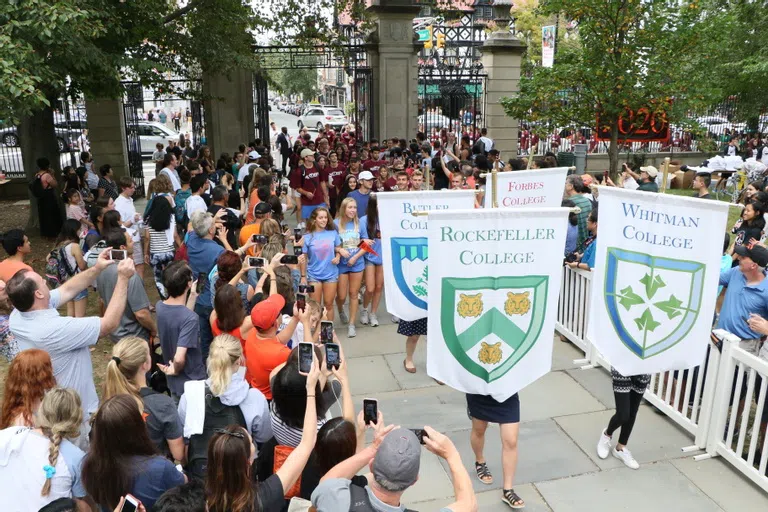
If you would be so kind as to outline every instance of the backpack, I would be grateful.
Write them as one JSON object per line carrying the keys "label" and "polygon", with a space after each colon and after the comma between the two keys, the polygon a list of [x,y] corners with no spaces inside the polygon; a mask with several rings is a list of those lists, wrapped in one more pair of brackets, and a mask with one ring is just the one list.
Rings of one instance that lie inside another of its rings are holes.
{"label": "backpack", "polygon": [[186,227],[189,221],[186,209],[186,201],[192,194],[191,189],[185,190],[180,190],[176,193],[175,200],[175,211],[176,221],[179,226],[183,226],[184,230],[186,230]]}
{"label": "backpack", "polygon": [[191,436],[188,447],[188,459],[187,472],[191,477],[204,480],[207,470],[207,462],[208,445],[216,429],[225,429],[228,425],[236,424],[248,429],[243,413],[239,406],[228,406],[223,404],[219,398],[212,395],[209,386],[205,385],[205,415],[203,433]]}
{"label": "backpack", "polygon": [[30,181],[28,187],[31,193],[35,198],[39,199],[43,197],[44,191],[44,187],[41,180],[42,174],[38,174]]}
{"label": "backpack", "polygon": [[[349,512],[376,512],[376,509],[372,505],[366,489],[353,483],[354,484],[349,485],[350,495],[350,505]],[[416,512],[416,511],[409,509],[405,509],[406,512]]]}
{"label": "backpack", "polygon": [[98,260],[99,255],[108,248],[105,240],[101,240],[92,247],[88,249],[84,256],[88,269],[95,266]]}
{"label": "backpack", "polygon": [[65,247],[54,249],[50,252],[46,260],[45,273],[45,277],[50,289],[56,289],[76,273],[71,267],[66,255]]}

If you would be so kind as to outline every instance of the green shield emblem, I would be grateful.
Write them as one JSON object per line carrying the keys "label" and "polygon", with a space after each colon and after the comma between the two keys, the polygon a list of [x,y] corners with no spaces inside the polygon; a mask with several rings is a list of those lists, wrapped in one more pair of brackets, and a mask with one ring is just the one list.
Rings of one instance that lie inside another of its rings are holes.
{"label": "green shield emblem", "polygon": [[492,277],[473,278],[442,278],[441,329],[447,346],[453,356],[467,371],[489,383],[502,377],[519,362],[538,340],[544,321],[548,289],[548,276],[530,276],[514,277]]}

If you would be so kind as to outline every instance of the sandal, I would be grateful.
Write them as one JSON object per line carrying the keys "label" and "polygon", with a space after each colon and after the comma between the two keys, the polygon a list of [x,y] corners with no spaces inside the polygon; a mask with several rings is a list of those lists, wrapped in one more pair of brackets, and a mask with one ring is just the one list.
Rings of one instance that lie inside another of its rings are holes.
{"label": "sandal", "polygon": [[477,477],[483,484],[488,485],[493,484],[493,478],[491,473],[487,466],[487,463],[483,462],[484,463],[475,462],[475,468]]}
{"label": "sandal", "polygon": [[502,501],[508,505],[513,509],[523,509],[525,506],[525,502],[515,493],[513,489],[504,489],[503,492]]}

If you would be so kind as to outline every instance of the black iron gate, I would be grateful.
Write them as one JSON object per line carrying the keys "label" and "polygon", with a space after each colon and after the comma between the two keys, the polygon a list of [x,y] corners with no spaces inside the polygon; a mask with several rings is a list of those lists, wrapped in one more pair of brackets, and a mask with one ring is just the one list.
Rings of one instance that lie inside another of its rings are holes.
{"label": "black iron gate", "polygon": [[143,92],[140,84],[134,83],[126,84],[126,91],[125,100],[123,105],[126,140],[127,155],[130,175],[136,184],[136,189],[134,194],[134,198],[138,198],[145,197],[144,177],[141,152],[141,146],[139,120],[139,110],[143,103]]}
{"label": "black iron gate", "polygon": [[453,22],[447,22],[441,19],[425,20],[425,28],[419,31],[428,36],[419,55],[418,64],[419,129],[429,137],[435,138],[440,137],[442,129],[463,135],[468,135],[472,141],[479,137],[480,129],[485,126],[486,79],[481,62],[481,47],[487,37],[484,25],[476,23],[473,15],[468,14]]}
{"label": "black iron gate", "polygon": [[[261,73],[276,69],[338,69],[339,73],[332,76],[346,76],[348,80],[334,78],[334,89],[344,89],[350,105],[334,105],[345,111],[348,123],[354,125],[359,139],[368,140],[374,136],[374,104],[372,71],[369,66],[366,48],[361,36],[354,27],[345,27],[345,38],[350,42],[345,45],[304,47],[292,46],[262,46],[254,47],[254,51],[259,57]],[[254,115],[255,135],[263,140],[269,140],[270,134],[270,110],[267,81],[263,74],[255,73],[253,81]],[[298,124],[287,128],[296,129]],[[297,108],[297,114],[302,114]]]}

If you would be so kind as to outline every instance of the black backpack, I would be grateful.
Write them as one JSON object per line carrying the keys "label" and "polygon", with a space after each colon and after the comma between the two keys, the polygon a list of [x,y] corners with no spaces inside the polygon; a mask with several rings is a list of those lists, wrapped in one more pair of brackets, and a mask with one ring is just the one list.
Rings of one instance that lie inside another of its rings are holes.
{"label": "black backpack", "polygon": [[[349,512],[376,512],[376,509],[372,505],[366,489],[353,483],[349,486],[350,494],[350,505]],[[405,509],[406,512],[416,512],[416,511],[409,509]]]}
{"label": "black backpack", "polygon": [[222,403],[219,398],[212,395],[210,389],[206,384],[205,391],[205,414],[203,434],[194,435],[189,439],[187,473],[193,478],[204,480],[207,470],[207,456],[209,443],[214,434],[216,429],[223,429],[230,425],[235,424],[247,428],[244,416],[239,406],[228,406]]}

